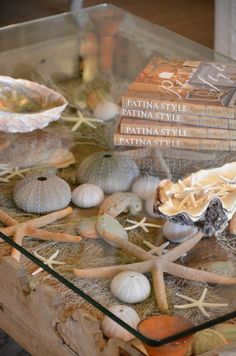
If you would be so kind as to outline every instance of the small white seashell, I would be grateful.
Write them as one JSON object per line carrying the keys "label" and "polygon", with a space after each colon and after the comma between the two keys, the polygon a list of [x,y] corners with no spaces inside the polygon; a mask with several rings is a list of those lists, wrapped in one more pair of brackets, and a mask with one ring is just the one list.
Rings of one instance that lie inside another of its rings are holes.
{"label": "small white seashell", "polygon": [[[101,327],[103,332],[106,337],[110,338],[117,337],[125,341],[128,341],[134,338],[134,336],[110,318],[107,316],[105,316],[101,324]],[[124,305],[116,305],[109,308],[108,309],[115,315],[129,325],[135,329],[136,329],[138,324],[140,321],[140,319],[136,311],[132,308],[128,306]]]}
{"label": "small white seashell", "polygon": [[150,283],[148,279],[141,273],[133,271],[125,271],[116,275],[113,279],[111,283],[111,290],[113,295],[123,302],[130,303],[137,303],[143,301],[149,297],[151,288],[150,287]]}
{"label": "small white seashell", "polygon": [[114,103],[110,101],[102,101],[104,102],[100,102],[95,106],[93,114],[95,118],[99,119],[103,121],[107,121],[113,118],[117,115],[119,114],[119,107]]}
{"label": "small white seashell", "polygon": [[86,183],[79,186],[73,190],[72,195],[72,202],[77,206],[83,208],[89,208],[94,207],[100,205],[104,198],[104,194],[102,190],[99,186],[92,184]]}
{"label": "small white seashell", "polygon": [[160,179],[158,177],[152,176],[144,176],[137,178],[132,185],[131,189],[133,193],[137,194],[142,200],[147,200],[153,193],[155,196],[155,192],[159,182],[160,182]]}
{"label": "small white seashell", "polygon": [[168,240],[175,243],[179,243],[183,242],[192,237],[196,234],[198,230],[196,226],[190,225],[184,225],[177,223],[172,222],[170,221],[166,221],[163,227],[163,234],[166,238]]}
{"label": "small white seashell", "polygon": [[156,213],[153,211],[153,207],[155,200],[155,196],[154,194],[150,196],[145,202],[145,210],[147,211],[148,215],[152,217],[157,218],[159,217],[160,219],[160,215]]}
{"label": "small white seashell", "polygon": [[36,213],[41,214],[65,208],[70,202],[71,198],[71,191],[69,186],[66,181],[59,177],[55,175],[49,174],[30,174],[21,180],[15,187],[13,195],[16,204],[18,208],[26,212],[31,213]]}

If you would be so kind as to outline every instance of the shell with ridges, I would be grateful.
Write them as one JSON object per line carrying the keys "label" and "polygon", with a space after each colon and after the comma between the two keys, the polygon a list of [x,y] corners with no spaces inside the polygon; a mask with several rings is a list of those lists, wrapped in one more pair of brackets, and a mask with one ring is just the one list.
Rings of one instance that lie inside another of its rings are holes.
{"label": "shell with ridges", "polygon": [[71,197],[71,191],[69,186],[66,181],[55,175],[49,174],[30,174],[21,180],[15,187],[13,195],[16,204],[18,208],[26,212],[31,213],[36,213],[41,214],[65,208],[70,203]]}
{"label": "shell with ridges", "polygon": [[111,283],[111,291],[113,295],[123,302],[128,303],[137,303],[143,301],[149,297],[151,288],[150,287],[150,283],[148,279],[141,273],[133,271],[124,271],[117,274],[113,279]]}
{"label": "shell with ridges", "polygon": [[166,239],[172,242],[177,243],[181,243],[189,239],[195,235],[198,231],[198,227],[191,225],[185,225],[177,223],[175,223],[171,221],[166,221],[163,227],[163,234]]}
{"label": "shell with ridges", "polygon": [[122,213],[123,212],[130,212],[131,215],[135,215],[142,210],[142,202],[141,200],[136,194],[132,193],[120,192],[116,192],[105,198],[99,209],[99,215],[105,213],[111,216],[115,217]]}
{"label": "shell with ridges", "polygon": [[215,330],[211,329],[206,329],[197,333],[194,337],[193,343],[192,346],[194,353],[194,355],[196,355],[213,350],[217,348],[226,344],[227,344],[227,341],[223,335],[219,332]]}
{"label": "shell with ridges", "polygon": [[114,192],[125,191],[129,189],[133,181],[139,174],[139,170],[134,160],[128,157],[122,157],[117,155],[112,151],[110,152],[100,152],[93,154],[89,156],[83,160],[79,167],[77,176],[80,183],[91,183],[97,185],[102,188],[105,194],[110,194]]}
{"label": "shell with ridges", "polygon": [[[101,324],[101,327],[104,334],[106,336],[109,338],[118,337],[124,341],[128,341],[134,338],[134,336],[106,315]],[[124,305],[116,305],[109,308],[110,311],[126,323],[135,329],[136,329],[138,324],[140,321],[140,319],[136,311],[132,308],[128,306]]]}
{"label": "shell with ridges", "polygon": [[132,185],[131,189],[133,193],[137,194],[142,200],[147,200],[152,194],[155,195],[155,192],[157,187],[160,180],[158,177],[152,176],[141,176],[136,179]]}
{"label": "shell with ridges", "polygon": [[72,202],[77,206],[83,208],[89,208],[94,207],[100,205],[104,198],[104,194],[102,190],[99,186],[93,184],[85,183],[75,188],[72,193]]}

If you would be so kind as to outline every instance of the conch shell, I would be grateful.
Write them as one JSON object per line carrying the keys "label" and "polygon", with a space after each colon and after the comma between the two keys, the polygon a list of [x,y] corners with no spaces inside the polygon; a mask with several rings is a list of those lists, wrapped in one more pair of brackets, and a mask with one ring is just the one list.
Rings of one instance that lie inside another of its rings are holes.
{"label": "conch shell", "polygon": [[168,180],[161,181],[156,192],[156,199],[154,203],[154,212],[158,213],[163,217],[173,221],[185,224],[195,224],[207,235],[220,234],[227,226],[229,221],[232,217],[236,210],[236,162],[232,162],[224,165],[222,167],[206,170],[201,170],[175,183]]}

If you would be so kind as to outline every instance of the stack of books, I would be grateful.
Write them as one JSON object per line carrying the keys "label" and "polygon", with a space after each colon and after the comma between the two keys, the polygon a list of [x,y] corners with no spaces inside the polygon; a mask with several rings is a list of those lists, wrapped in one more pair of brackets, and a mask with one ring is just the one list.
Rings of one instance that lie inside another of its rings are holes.
{"label": "stack of books", "polygon": [[114,144],[120,146],[132,146],[147,147],[154,146],[162,148],[174,148],[194,150],[236,151],[236,65],[184,60],[174,60],[170,61],[158,58],[153,58],[130,86],[122,97],[121,118],[118,129],[114,135]]}

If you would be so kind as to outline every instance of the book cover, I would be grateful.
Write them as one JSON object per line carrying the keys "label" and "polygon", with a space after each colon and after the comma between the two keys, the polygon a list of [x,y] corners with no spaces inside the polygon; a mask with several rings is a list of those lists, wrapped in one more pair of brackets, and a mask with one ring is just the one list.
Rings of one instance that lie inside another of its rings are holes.
{"label": "book cover", "polygon": [[147,110],[140,109],[126,108],[121,108],[121,116],[126,117],[149,120],[154,120],[159,122],[180,124],[191,125],[202,127],[207,127],[229,129],[236,129],[236,120],[234,119],[222,117],[216,117],[197,115],[192,115],[178,112],[174,113],[170,112],[163,112]]}
{"label": "book cover", "polygon": [[204,138],[222,140],[228,139],[229,140],[236,140],[236,130],[229,130],[213,128],[205,127],[193,127],[185,125],[179,124],[168,124],[160,123],[156,121],[136,119],[130,118],[121,118],[120,123],[120,133],[127,135],[162,136],[185,137],[200,138]]}
{"label": "book cover", "polygon": [[164,112],[196,114],[206,116],[236,118],[236,65],[232,64],[221,64],[210,62],[204,62],[184,60],[174,60],[170,61],[163,59],[153,58],[135,80],[129,87],[122,97],[122,107],[127,108],[149,110]]}

